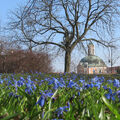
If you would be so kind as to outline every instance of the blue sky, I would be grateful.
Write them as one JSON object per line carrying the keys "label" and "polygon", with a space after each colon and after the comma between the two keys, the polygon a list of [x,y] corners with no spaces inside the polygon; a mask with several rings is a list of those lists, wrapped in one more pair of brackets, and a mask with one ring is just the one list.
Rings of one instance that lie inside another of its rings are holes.
{"label": "blue sky", "polygon": [[[14,11],[17,7],[18,6],[25,2],[27,0],[1,0],[0,3],[0,22],[2,26],[6,25],[6,21],[7,22],[10,11]],[[54,66],[56,70],[56,71],[61,72],[59,71],[63,71],[64,67],[64,56],[59,56],[61,57],[57,57],[54,61],[53,64],[54,62]],[[100,47],[98,47],[96,46],[95,50],[96,50],[95,52],[97,56],[98,56],[104,60],[105,56],[103,53],[104,49]],[[80,60],[80,59],[84,56],[79,54],[79,53],[74,52],[75,57],[73,57],[73,61],[77,62],[75,63],[78,64]],[[118,31],[120,30],[116,30]],[[118,33],[120,32],[116,32]],[[118,63],[117,65],[119,65]]]}
{"label": "blue sky", "polygon": [[0,3],[0,20],[2,24],[5,24],[6,20],[7,22],[7,17],[10,11],[10,10],[14,10],[14,9],[18,3],[19,0],[1,0]]}

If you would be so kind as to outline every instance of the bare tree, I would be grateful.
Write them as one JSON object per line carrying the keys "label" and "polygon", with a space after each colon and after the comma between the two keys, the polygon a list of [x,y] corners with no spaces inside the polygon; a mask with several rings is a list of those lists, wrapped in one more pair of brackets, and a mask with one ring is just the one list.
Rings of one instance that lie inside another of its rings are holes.
{"label": "bare tree", "polygon": [[71,61],[70,71],[73,72],[77,73],[77,63],[76,65],[75,61]]}
{"label": "bare tree", "polygon": [[44,72],[48,73],[52,72],[53,69],[52,69],[50,56],[46,53],[40,52],[42,53],[34,52],[36,51],[31,52],[19,49],[20,50],[16,49],[12,49],[10,50],[6,50],[8,51],[4,54],[0,55],[0,73],[12,73],[16,72],[14,73],[27,72],[37,72],[35,71],[40,72]]}
{"label": "bare tree", "polygon": [[8,24],[10,24],[12,29],[18,33],[19,33],[19,40],[23,42],[30,42],[37,45],[48,45],[50,44],[58,47],[64,50],[65,52],[65,65],[64,72],[69,72],[70,70],[71,55],[72,51],[76,48],[76,46],[80,44],[84,47],[84,42],[89,41],[97,42],[98,43],[107,47],[110,46],[110,42],[103,36],[108,36],[110,32],[114,29],[114,24],[119,15],[119,1],[117,0],[29,0],[26,5],[18,8],[13,14],[11,22]]}
{"label": "bare tree", "polygon": [[119,65],[118,62],[120,62],[120,54],[118,54],[120,50],[120,49],[119,49],[116,47],[108,47],[107,52],[108,53],[104,53],[105,55],[106,62],[110,67],[110,71],[112,74],[112,69],[115,64]]}

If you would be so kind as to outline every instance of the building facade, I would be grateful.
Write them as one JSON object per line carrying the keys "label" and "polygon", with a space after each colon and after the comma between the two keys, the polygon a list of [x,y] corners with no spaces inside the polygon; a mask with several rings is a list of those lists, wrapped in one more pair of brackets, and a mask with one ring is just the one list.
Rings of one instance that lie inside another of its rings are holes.
{"label": "building facade", "polygon": [[107,73],[110,74],[120,74],[120,66],[116,66],[114,67],[108,67],[107,69]]}
{"label": "building facade", "polygon": [[95,48],[93,44],[91,42],[88,46],[88,55],[86,57],[82,58],[77,67],[77,73],[86,74],[106,74],[107,72],[107,67],[103,60],[97,56],[95,54]]}

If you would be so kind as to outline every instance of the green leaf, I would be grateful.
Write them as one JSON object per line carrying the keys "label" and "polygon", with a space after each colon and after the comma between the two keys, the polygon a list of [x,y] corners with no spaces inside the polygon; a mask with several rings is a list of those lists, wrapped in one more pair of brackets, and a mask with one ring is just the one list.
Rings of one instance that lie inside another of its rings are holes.
{"label": "green leaf", "polygon": [[52,109],[48,110],[45,114],[43,119],[41,120],[47,120],[48,117],[50,112],[54,111],[56,109]]}
{"label": "green leaf", "polygon": [[16,117],[17,116],[23,114],[21,113],[16,113],[10,116],[8,116],[2,119],[3,120],[9,120]]}
{"label": "green leaf", "polygon": [[105,107],[103,106],[102,105],[101,110],[99,115],[99,119],[101,120],[105,120]]}
{"label": "green leaf", "polygon": [[111,104],[109,102],[105,97],[106,96],[102,96],[102,99],[106,106],[110,109],[113,114],[115,114],[116,118],[119,120],[120,120],[120,114],[119,114],[117,109]]}

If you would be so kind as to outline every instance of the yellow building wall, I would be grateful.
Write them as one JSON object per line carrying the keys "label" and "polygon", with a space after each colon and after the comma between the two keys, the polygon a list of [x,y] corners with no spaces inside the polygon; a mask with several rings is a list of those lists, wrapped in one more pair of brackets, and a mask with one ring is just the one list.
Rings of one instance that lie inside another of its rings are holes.
{"label": "yellow building wall", "polygon": [[106,73],[107,68],[105,67],[91,67],[93,68],[88,68],[89,70],[88,69],[89,73],[90,74],[94,74],[93,71],[94,70],[95,70],[95,74],[100,74],[100,69],[101,71],[101,73]]}

